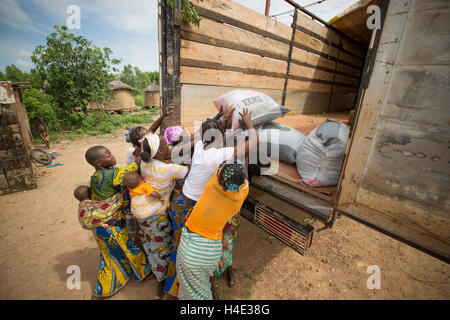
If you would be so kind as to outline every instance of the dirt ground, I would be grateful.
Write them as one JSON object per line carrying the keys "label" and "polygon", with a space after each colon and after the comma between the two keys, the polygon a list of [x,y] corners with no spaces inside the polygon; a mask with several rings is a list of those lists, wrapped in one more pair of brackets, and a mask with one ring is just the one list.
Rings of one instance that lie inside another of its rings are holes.
{"label": "dirt ground", "polygon": [[[234,253],[234,265],[237,270],[235,288],[228,288],[225,279],[218,279],[216,291],[219,299],[450,299],[450,266],[445,263],[345,217],[338,220],[333,228],[315,234],[312,246],[303,256],[283,244],[248,221],[242,218]],[[82,229],[76,219],[77,202],[73,197],[73,189],[80,184],[87,184],[93,171],[84,159],[84,153],[91,146],[101,144],[109,148],[115,156],[119,165],[124,165],[126,152],[130,146],[122,138],[122,131],[109,135],[85,138],[74,142],[62,142],[52,146],[51,150],[62,154],[54,160],[65,165],[52,168],[38,167],[39,176],[37,189],[2,196],[0,239],[2,253],[0,257],[0,299],[90,299],[96,283],[99,260],[99,250],[91,232]],[[157,289],[155,280],[137,283],[132,279],[113,299],[153,299]],[[81,289],[67,289],[67,268],[72,265],[80,266],[81,274]],[[381,289],[368,289],[367,280],[371,274],[367,273],[367,267],[377,265],[381,272]],[[321,120],[316,117],[303,116],[294,118],[288,116],[279,122],[303,121],[313,129]]]}

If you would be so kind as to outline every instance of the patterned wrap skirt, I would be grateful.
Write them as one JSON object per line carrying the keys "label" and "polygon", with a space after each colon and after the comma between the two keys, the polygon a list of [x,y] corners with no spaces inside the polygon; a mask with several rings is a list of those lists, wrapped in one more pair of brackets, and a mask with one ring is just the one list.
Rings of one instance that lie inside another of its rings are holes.
{"label": "patterned wrap skirt", "polygon": [[194,233],[187,232],[186,227],[183,227],[180,243],[178,249],[176,265],[176,270],[179,282],[178,300],[212,300],[212,291],[210,277],[213,276],[222,255],[222,240],[211,240]]}
{"label": "patterned wrap skirt", "polygon": [[99,226],[92,231],[100,250],[100,263],[98,275],[98,280],[94,292],[94,296],[101,297],[108,297],[118,292],[128,281],[133,274],[136,281],[142,281],[151,272],[150,265],[145,254],[129,237],[125,229],[121,227],[105,227]]}
{"label": "patterned wrap skirt", "polygon": [[236,213],[226,224],[223,230],[222,237],[222,241],[228,245],[223,246],[222,255],[220,262],[215,272],[215,276],[221,276],[225,272],[228,267],[232,266],[233,261],[232,258],[232,254],[235,241],[237,234],[237,230],[239,226],[240,222],[240,212]]}
{"label": "patterned wrap skirt", "polygon": [[158,281],[162,281],[166,278],[168,261],[170,254],[170,249],[172,238],[172,227],[169,216],[165,211],[163,214],[154,215],[142,220],[140,219],[136,219],[140,228],[140,236],[141,242],[151,266],[151,269]]}
{"label": "patterned wrap skirt", "polygon": [[179,244],[183,227],[184,227],[187,216],[189,210],[195,206],[196,202],[187,197],[183,194],[182,190],[177,190],[174,196],[171,206],[171,219],[173,231],[173,236],[172,240],[171,253],[169,258],[166,282],[165,283],[164,292],[168,293],[176,297],[178,296],[179,284],[176,272],[176,261],[177,251]]}

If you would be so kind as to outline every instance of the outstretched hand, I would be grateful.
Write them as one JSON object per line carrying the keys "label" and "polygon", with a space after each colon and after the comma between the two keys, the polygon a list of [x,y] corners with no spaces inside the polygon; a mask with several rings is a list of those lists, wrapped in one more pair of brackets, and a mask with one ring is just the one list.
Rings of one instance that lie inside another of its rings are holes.
{"label": "outstretched hand", "polygon": [[231,118],[232,115],[235,109],[233,106],[233,105],[229,106],[228,106],[224,114],[224,118],[228,118],[227,119]]}
{"label": "outstretched hand", "polygon": [[246,127],[244,128],[248,129],[252,127],[251,116],[253,112],[252,110],[249,114],[248,109],[249,108],[244,108],[242,113],[239,112],[239,114],[241,117],[241,123]]}
{"label": "outstretched hand", "polygon": [[164,114],[164,117],[167,117],[174,112],[174,108],[175,104],[174,103],[170,103],[167,107]]}

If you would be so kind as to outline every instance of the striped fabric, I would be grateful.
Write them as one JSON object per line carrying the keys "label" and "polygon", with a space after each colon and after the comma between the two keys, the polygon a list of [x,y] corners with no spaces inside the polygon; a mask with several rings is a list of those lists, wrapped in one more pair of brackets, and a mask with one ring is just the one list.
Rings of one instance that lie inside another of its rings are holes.
{"label": "striped fabric", "polygon": [[210,281],[210,277],[214,274],[222,254],[222,240],[211,240],[194,233],[189,233],[183,226],[182,234],[176,259],[176,270],[179,282],[178,300],[212,300],[212,290]]}

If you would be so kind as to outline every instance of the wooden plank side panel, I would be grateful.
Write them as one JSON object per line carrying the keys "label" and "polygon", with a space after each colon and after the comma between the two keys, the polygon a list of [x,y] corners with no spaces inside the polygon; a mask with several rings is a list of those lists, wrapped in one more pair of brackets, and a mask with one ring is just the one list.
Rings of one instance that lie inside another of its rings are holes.
{"label": "wooden plank side panel", "polygon": [[230,0],[210,0],[206,1],[202,0],[193,0],[194,4],[199,7],[239,21],[242,21],[256,29],[277,35],[283,38],[287,41],[291,40],[292,29],[288,26],[284,24],[267,17],[264,15],[238,3]]}
{"label": "wooden plank side panel", "polygon": [[[240,86],[232,87],[205,85],[183,84],[181,89],[182,111],[182,126],[190,128],[193,128],[195,124],[199,125],[205,119],[215,114],[217,111],[213,103],[213,100],[226,93],[236,89],[254,89]],[[329,99],[329,91],[316,91],[316,92],[296,90],[288,90],[286,96],[286,101],[285,106],[291,110],[286,116],[298,114],[316,114],[326,112]],[[277,103],[281,103],[283,90],[267,89],[259,89],[257,90],[272,97]]]}
{"label": "wooden plank side panel", "polygon": [[279,60],[263,57],[257,55],[235,50],[186,40],[182,39],[181,42],[181,57],[221,64],[225,66],[232,66],[244,68],[250,70],[256,70],[277,73],[284,76],[286,72],[287,62]]}
{"label": "wooden plank side panel", "polygon": [[273,57],[277,57],[282,60],[286,60],[290,45],[246,31],[228,26],[213,20],[206,18],[202,18],[200,28],[193,26],[185,28],[186,31],[208,38],[213,45],[225,46],[225,47],[237,50],[256,53],[266,56],[270,55]]}
{"label": "wooden plank side panel", "polygon": [[284,79],[271,77],[247,74],[236,72],[190,67],[182,66],[181,69],[180,82],[186,84],[197,84],[212,85],[232,87],[242,87],[258,89],[275,89],[282,90],[284,85]]}
{"label": "wooden plank side panel", "polygon": [[[270,39],[274,39],[286,44],[290,41],[292,33],[292,28],[267,17],[253,10],[229,0],[223,0],[201,1],[198,0],[194,2],[199,8],[200,14],[204,16],[199,29],[188,27],[183,27],[184,30],[205,35],[201,32],[203,28],[208,28],[209,22],[204,26],[202,24],[205,19],[216,21],[222,24],[223,22],[258,35],[265,36]],[[327,38],[323,38],[315,33],[308,30],[297,30],[295,37],[296,44],[308,51],[312,50],[313,52],[337,58],[337,40],[340,37],[332,31],[328,32],[326,27],[321,25],[316,22],[309,19],[309,25],[315,25],[316,29],[322,30],[321,34],[328,35]],[[344,57],[345,61],[357,66],[362,63],[364,56],[363,50],[360,49],[355,52],[351,51],[353,48],[346,41],[345,49],[352,53],[354,56]],[[334,33],[330,38],[329,34]],[[335,46],[330,46],[331,42]]]}

